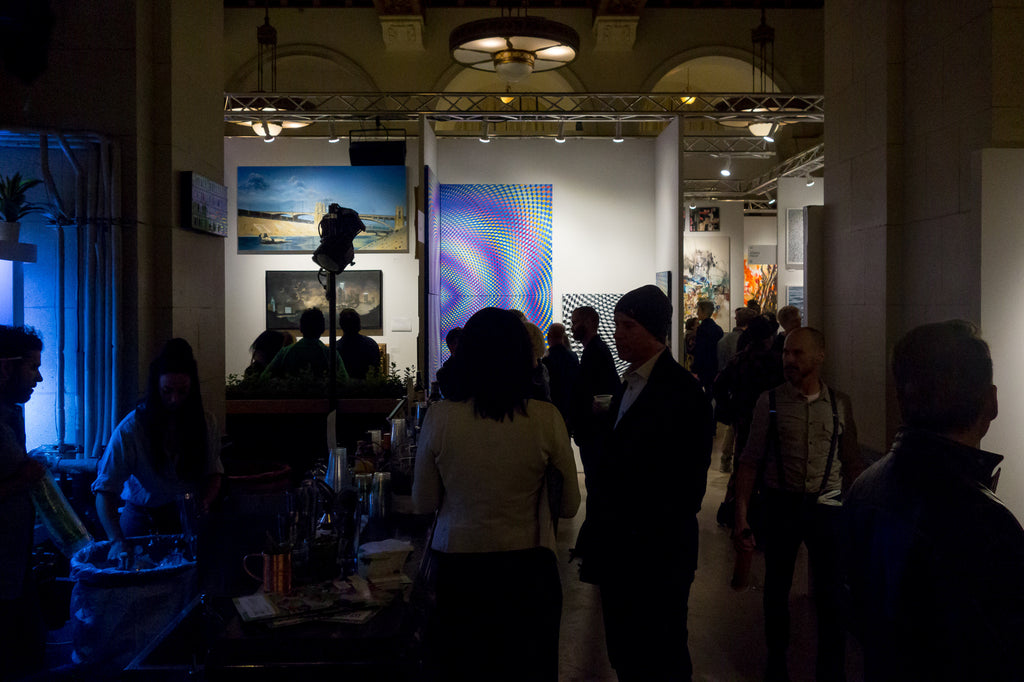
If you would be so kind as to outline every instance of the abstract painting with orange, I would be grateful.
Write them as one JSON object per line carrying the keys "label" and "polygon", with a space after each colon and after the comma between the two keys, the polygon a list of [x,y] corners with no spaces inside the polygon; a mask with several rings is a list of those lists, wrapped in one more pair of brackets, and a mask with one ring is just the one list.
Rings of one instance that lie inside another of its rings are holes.
{"label": "abstract painting with orange", "polygon": [[744,259],[744,303],[754,299],[760,304],[762,312],[777,312],[777,274],[778,266],[774,264],[748,264],[747,259]]}

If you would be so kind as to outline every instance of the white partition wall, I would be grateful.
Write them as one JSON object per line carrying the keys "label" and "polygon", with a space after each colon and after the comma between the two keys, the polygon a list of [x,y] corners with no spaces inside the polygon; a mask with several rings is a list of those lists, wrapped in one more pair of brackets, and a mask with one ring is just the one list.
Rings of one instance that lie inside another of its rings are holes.
{"label": "white partition wall", "polygon": [[981,333],[990,346],[994,368],[994,382],[998,388],[999,413],[983,442],[983,448],[1005,455],[997,493],[1018,518],[1024,518],[1024,456],[1020,453],[1024,434],[1024,355],[1021,342],[1023,335],[1019,302],[1022,285],[1022,262],[1024,258],[1024,230],[1022,224],[1024,213],[1024,149],[987,149],[975,155],[979,162],[973,165],[982,175],[973,185],[981,188],[980,205],[982,238],[981,251]]}
{"label": "white partition wall", "polygon": [[[347,142],[331,144],[325,139],[278,138],[273,144],[265,144],[259,137],[225,138],[225,183],[228,188],[229,231],[225,251],[225,357],[227,373],[241,373],[249,362],[248,348],[257,335],[265,329],[266,317],[265,273],[269,270],[318,270],[310,254],[239,254],[237,247],[237,183],[239,166],[349,166]],[[354,270],[381,270],[383,274],[382,290],[383,304],[383,335],[373,338],[385,343],[391,360],[400,369],[417,365],[417,331],[419,327],[418,266],[415,257],[415,232],[411,230],[409,250],[403,253],[356,253]],[[407,178],[407,214],[411,216],[410,224],[415,225],[416,202],[414,192],[419,176],[419,152],[416,144],[408,144],[406,160]]]}

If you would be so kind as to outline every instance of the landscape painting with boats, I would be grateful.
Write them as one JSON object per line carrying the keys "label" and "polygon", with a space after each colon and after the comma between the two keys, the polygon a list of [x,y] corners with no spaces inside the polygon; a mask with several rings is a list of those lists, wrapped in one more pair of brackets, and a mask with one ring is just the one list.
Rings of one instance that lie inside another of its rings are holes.
{"label": "landscape painting with boats", "polygon": [[409,247],[409,227],[406,208],[406,168],[402,166],[246,166],[238,168],[237,217],[238,253],[312,253],[319,244],[318,224],[330,204],[335,203],[356,210],[367,229],[354,240],[355,250],[363,252],[406,252]]}

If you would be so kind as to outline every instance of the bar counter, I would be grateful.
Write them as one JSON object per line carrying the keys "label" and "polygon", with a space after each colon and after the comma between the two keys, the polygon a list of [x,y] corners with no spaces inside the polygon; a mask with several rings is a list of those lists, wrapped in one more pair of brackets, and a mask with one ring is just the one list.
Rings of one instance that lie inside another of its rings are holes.
{"label": "bar counter", "polygon": [[196,598],[166,629],[129,664],[121,677],[125,680],[176,680],[247,681],[289,680],[306,681],[327,680],[399,682],[422,679],[420,640],[431,597],[419,574],[432,516],[393,513],[385,522],[371,520],[363,534],[365,542],[390,537],[408,538],[414,547],[402,571],[414,581],[405,598],[399,594],[364,623],[338,623],[312,617],[289,625],[273,626],[270,621],[243,621],[229,594],[203,594]]}

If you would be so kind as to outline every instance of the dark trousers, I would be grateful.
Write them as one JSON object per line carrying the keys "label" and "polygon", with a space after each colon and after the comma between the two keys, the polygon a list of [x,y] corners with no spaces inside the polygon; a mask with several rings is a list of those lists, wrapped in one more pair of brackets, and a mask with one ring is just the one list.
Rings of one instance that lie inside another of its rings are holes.
{"label": "dark trousers", "polygon": [[507,682],[558,681],[558,644],[562,602],[562,594],[555,554],[545,547],[538,548],[505,552],[455,554],[436,552],[436,607],[432,647],[437,679],[452,682],[488,680]]}
{"label": "dark trousers", "polygon": [[24,593],[16,599],[0,599],[0,681],[16,680],[29,673],[40,670],[43,666],[45,651],[46,628],[42,618],[41,609],[32,578],[28,577]]}
{"label": "dark trousers", "polygon": [[688,598],[695,571],[682,569],[678,561],[667,564],[674,569],[681,568],[669,581],[659,581],[656,587],[648,589],[634,568],[602,577],[600,584],[601,597],[609,660],[620,682],[689,682],[692,677],[692,664],[687,642]]}
{"label": "dark trousers", "polygon": [[766,567],[764,597],[765,622],[769,672],[784,670],[790,635],[789,598],[799,546],[806,542],[813,583],[813,591],[817,620],[817,682],[840,681],[844,679],[845,633],[841,624],[840,601],[841,590],[838,531],[840,507],[817,504],[816,496],[767,489],[764,496],[765,520],[762,532]]}

